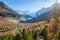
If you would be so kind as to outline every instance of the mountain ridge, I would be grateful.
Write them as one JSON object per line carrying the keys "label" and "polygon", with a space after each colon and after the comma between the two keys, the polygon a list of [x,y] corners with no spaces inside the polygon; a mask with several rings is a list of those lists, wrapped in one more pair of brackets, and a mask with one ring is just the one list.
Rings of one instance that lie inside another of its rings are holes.
{"label": "mountain ridge", "polygon": [[[39,22],[39,21],[50,21],[50,20],[53,16],[56,16],[57,17],[58,15],[60,15],[59,13],[60,13],[59,11],[60,11],[60,3],[57,3],[57,7],[56,4],[54,4],[51,6],[52,9],[36,17],[37,17],[30,20],[24,21],[24,23],[34,23],[34,22]],[[57,11],[57,14],[56,11]],[[56,16],[57,15],[57,16]]]}
{"label": "mountain ridge", "polygon": [[23,19],[24,17],[18,13],[8,6],[3,2],[0,2],[0,16],[8,17],[13,19],[15,20],[17,20],[15,19],[20,20],[22,16]]}

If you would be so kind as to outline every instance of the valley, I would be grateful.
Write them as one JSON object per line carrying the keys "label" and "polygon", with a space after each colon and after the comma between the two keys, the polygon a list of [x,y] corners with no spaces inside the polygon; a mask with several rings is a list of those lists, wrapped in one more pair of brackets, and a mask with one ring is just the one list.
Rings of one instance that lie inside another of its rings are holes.
{"label": "valley", "polygon": [[[47,8],[42,8],[37,11],[37,12],[35,12],[36,15],[35,15],[36,17],[33,17],[29,14],[30,12],[29,11],[22,12],[21,10],[20,13],[17,12],[8,6],[8,5],[6,5],[3,1],[0,0],[0,40],[41,40],[42,39],[42,40],[60,40],[60,3],[54,3],[51,7],[47,7]],[[20,14],[20,13],[22,13]],[[34,15],[33,15],[34,16]],[[30,19],[29,19],[30,18]]]}

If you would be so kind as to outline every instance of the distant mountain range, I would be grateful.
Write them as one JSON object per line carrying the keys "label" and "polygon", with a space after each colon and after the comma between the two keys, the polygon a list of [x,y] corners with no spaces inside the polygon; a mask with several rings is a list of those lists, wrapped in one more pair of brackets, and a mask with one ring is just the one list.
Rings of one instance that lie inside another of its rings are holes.
{"label": "distant mountain range", "polygon": [[[49,21],[53,16],[57,16],[55,17],[60,16],[60,3],[58,3],[56,4],[58,5],[54,4],[49,8],[48,9],[45,13],[43,10],[44,13],[39,15],[37,17],[30,19],[32,20],[23,21],[21,22],[28,23],[32,23],[42,21]],[[38,13],[42,11],[39,11],[38,11],[37,14],[40,14]],[[57,13],[56,14],[56,12],[57,12]]]}
{"label": "distant mountain range", "polygon": [[[60,15],[60,3],[58,3],[56,4],[58,5],[54,4],[50,7],[46,8],[42,8],[42,9],[35,12],[24,11],[26,12],[21,11],[18,13],[9,7],[3,2],[0,2],[0,16],[3,17],[8,17],[14,20],[19,21],[25,23],[32,23],[42,21],[49,21],[50,20],[52,16]],[[36,17],[31,16],[31,15],[35,13],[35,15],[34,16]],[[55,5],[56,5],[56,6],[55,7]],[[56,9],[57,9],[58,10],[56,10]],[[57,14],[56,12],[57,11]],[[19,13],[20,13],[20,14],[19,15]]]}
{"label": "distant mountain range", "polygon": [[52,9],[52,7],[48,7],[46,8],[44,7],[42,8],[36,12],[36,16],[40,16],[39,15],[44,13]]}
{"label": "distant mountain range", "polygon": [[28,19],[31,18],[31,19],[40,15],[41,14],[42,14],[50,10],[51,8],[52,10],[52,6],[50,9],[50,7],[44,8],[46,7],[42,7],[42,8],[34,12],[28,10],[24,11],[20,11],[22,10],[16,11],[18,12],[26,18]]}
{"label": "distant mountain range", "polygon": [[51,7],[46,8],[45,7],[41,8],[41,9],[34,12],[30,12],[29,10],[25,11],[20,11],[22,10],[18,11],[21,15],[22,15],[27,18],[32,18],[36,17],[45,12],[51,9],[49,8]]}
{"label": "distant mountain range", "polygon": [[28,11],[23,11],[19,10],[21,11],[16,11],[20,13],[18,14],[20,14],[26,18],[26,19],[33,18],[30,14],[29,16],[30,12]]}

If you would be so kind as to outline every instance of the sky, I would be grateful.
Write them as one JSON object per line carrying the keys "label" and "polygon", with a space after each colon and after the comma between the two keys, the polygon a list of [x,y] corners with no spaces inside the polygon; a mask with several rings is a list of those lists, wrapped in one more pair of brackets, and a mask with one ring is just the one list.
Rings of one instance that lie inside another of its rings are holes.
{"label": "sky", "polygon": [[[56,0],[3,0],[8,6],[15,10],[19,10],[17,11],[22,10],[23,11],[27,10],[32,11],[36,11],[44,7],[46,8],[52,6],[53,3],[54,5],[55,1]],[[60,0],[57,1],[60,3]]]}

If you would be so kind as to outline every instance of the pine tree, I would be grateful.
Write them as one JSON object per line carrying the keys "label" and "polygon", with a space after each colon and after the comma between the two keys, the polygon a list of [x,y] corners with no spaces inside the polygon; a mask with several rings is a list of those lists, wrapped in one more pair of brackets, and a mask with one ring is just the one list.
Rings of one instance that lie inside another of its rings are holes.
{"label": "pine tree", "polygon": [[0,40],[6,40],[5,36],[0,36]]}
{"label": "pine tree", "polygon": [[8,39],[10,40],[14,40],[13,37],[13,35],[9,35]]}
{"label": "pine tree", "polygon": [[60,40],[60,33],[59,31],[56,35],[55,40]]}
{"label": "pine tree", "polygon": [[9,40],[8,37],[10,36],[6,35],[4,36],[5,40]]}
{"label": "pine tree", "polygon": [[24,28],[22,34],[23,37],[23,40],[26,40],[27,32]]}
{"label": "pine tree", "polygon": [[45,27],[43,30],[43,32],[44,40],[47,40],[48,32],[48,26],[46,24]]}
{"label": "pine tree", "polygon": [[15,37],[15,40],[20,40],[20,35],[18,33]]}
{"label": "pine tree", "polygon": [[0,35],[0,40],[1,40],[1,36]]}
{"label": "pine tree", "polygon": [[22,34],[18,35],[20,36],[20,40],[23,40]]}
{"label": "pine tree", "polygon": [[30,40],[33,40],[33,36],[32,31],[29,31]]}
{"label": "pine tree", "polygon": [[38,39],[40,32],[38,29],[35,33],[35,40],[39,40]]}
{"label": "pine tree", "polygon": [[29,33],[27,33],[26,38],[26,40],[30,40],[30,36]]}

